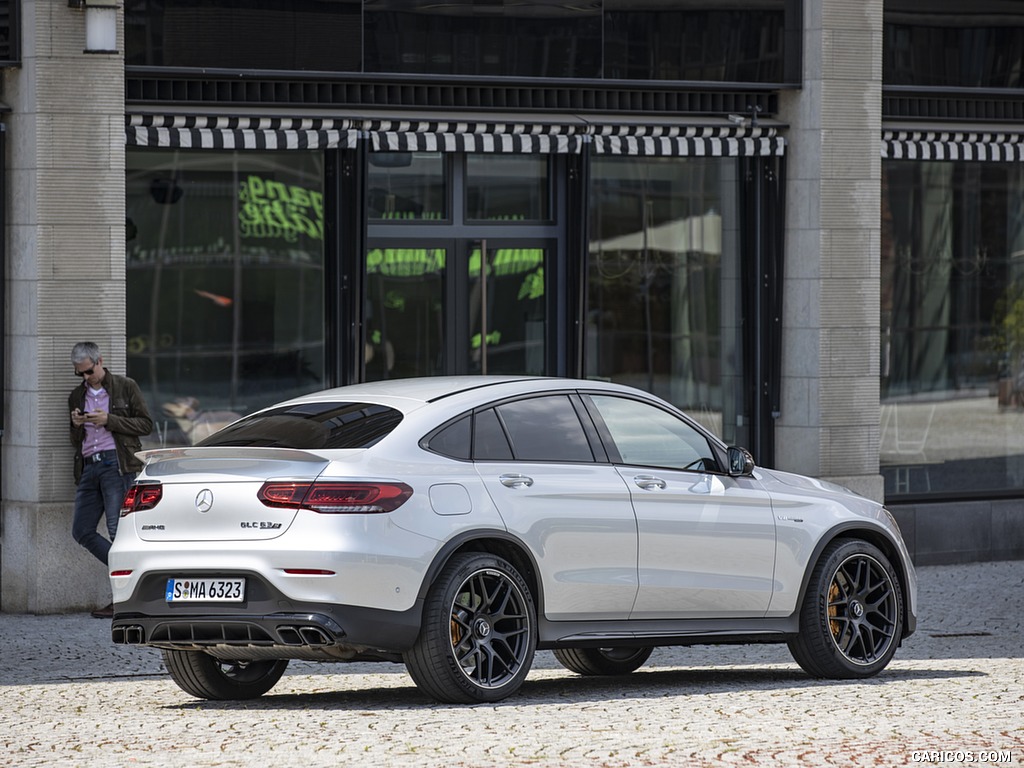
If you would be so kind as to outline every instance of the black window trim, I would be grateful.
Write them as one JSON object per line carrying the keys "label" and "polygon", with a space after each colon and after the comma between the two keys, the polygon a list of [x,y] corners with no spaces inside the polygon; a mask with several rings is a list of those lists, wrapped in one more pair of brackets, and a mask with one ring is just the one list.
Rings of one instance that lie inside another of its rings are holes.
{"label": "black window trim", "polygon": [[[593,440],[594,435],[587,430],[585,422],[580,417],[580,409],[572,400],[576,394],[574,390],[548,390],[507,398],[501,401],[490,404],[489,408],[482,408],[477,410],[484,410],[493,409],[505,433],[513,454],[513,461],[517,463],[546,464],[592,464],[599,463],[598,456],[604,454],[603,445],[599,453],[595,448]],[[568,399],[586,438],[592,457],[589,461],[584,460],[576,461],[560,459],[528,459],[517,456],[516,445],[501,413],[498,409],[506,405],[513,403],[540,399],[550,397],[564,397]],[[475,449],[474,445],[474,458],[475,462]]]}
{"label": "black window trim", "polygon": [[[456,461],[472,463],[489,463],[580,464],[612,464],[607,450],[608,440],[602,438],[598,427],[593,420],[590,409],[586,407],[577,391],[573,389],[553,389],[505,397],[471,409],[453,417],[431,430],[419,440],[418,446],[427,452]],[[521,459],[515,456],[515,447],[503,418],[497,408],[506,404],[551,396],[564,396],[568,397],[585,435],[593,457],[592,461],[576,461]],[[509,460],[476,459],[475,422],[477,414],[493,409],[513,453],[513,458]],[[441,432],[466,417],[470,417],[470,432],[471,446],[469,459],[452,456],[432,448],[430,442]]]}
{"label": "black window trim", "polygon": [[625,393],[594,389],[596,390],[579,390],[582,403],[587,410],[607,448],[610,463],[617,466],[639,466],[624,461],[616,446],[609,429],[591,396],[603,396],[635,401],[655,408],[681,420],[706,439],[715,459],[720,469],[685,470],[680,468],[658,466],[654,468],[670,471],[686,471],[724,476],[728,476],[728,465],[727,448],[721,441],[701,425],[679,410],[645,398]]}

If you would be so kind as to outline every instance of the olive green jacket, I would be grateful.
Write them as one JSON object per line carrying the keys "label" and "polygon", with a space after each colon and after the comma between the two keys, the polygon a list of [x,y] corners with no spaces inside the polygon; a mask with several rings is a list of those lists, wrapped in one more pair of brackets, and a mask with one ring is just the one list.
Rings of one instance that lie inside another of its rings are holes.
{"label": "olive green jacket", "polygon": [[[110,406],[106,428],[112,433],[116,447],[120,474],[137,474],[142,468],[142,463],[134,454],[142,448],[140,437],[152,433],[153,423],[140,389],[134,379],[114,374],[104,367],[105,374],[102,383],[109,396]],[[82,447],[85,437],[85,427],[70,424],[70,440],[75,449],[74,466],[75,483],[79,483],[84,465]],[[76,409],[85,411],[86,385],[84,381],[70,392],[68,402],[70,423],[70,412]]]}

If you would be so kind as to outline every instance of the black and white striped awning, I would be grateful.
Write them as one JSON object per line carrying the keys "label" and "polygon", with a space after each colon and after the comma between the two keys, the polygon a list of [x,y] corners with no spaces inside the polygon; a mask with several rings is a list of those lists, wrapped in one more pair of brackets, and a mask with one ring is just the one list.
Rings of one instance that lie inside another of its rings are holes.
{"label": "black and white striped awning", "polygon": [[208,149],[325,149],[354,147],[358,141],[365,140],[372,152],[438,151],[443,152],[491,153],[577,154],[588,144],[598,154],[636,156],[696,156],[719,157],[783,155],[786,143],[774,127],[598,124],[579,122],[532,123],[374,120],[297,118],[259,118],[212,116],[127,115],[126,138],[127,146]]}
{"label": "black and white striped awning", "polygon": [[533,124],[470,122],[367,121],[363,128],[373,151],[394,152],[425,151],[485,153],[517,153],[572,154],[581,152],[584,139],[583,127],[560,124]]}
{"label": "black and white striped awning", "polygon": [[1017,133],[896,131],[883,131],[881,153],[882,159],[897,160],[970,161],[993,162],[1024,162],[1024,134]]}
{"label": "black and white striped awning", "polygon": [[716,157],[763,156],[784,155],[786,141],[780,136],[775,128],[758,126],[754,127],[742,126],[606,126],[596,128],[593,138],[594,151],[599,154],[639,156],[685,156]]}
{"label": "black and white striped awning", "polygon": [[353,147],[359,135],[348,120],[305,118],[264,118],[208,116],[127,115],[126,120],[126,142],[127,146],[144,147],[242,150],[314,150]]}

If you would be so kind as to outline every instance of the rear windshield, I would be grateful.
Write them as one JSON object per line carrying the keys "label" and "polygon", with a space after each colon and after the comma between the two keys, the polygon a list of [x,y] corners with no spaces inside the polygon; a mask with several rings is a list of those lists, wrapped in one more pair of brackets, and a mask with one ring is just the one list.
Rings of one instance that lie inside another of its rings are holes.
{"label": "rear windshield", "polygon": [[402,420],[402,413],[392,408],[376,404],[345,402],[320,402],[277,407],[248,416],[197,443],[198,446],[239,446],[307,449],[368,448],[387,436]]}

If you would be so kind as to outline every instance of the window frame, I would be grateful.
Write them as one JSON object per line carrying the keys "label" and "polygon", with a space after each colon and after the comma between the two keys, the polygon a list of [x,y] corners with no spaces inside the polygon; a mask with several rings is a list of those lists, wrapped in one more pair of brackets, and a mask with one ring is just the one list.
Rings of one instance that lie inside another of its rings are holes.
{"label": "window frame", "polygon": [[[616,392],[593,391],[581,393],[581,401],[586,408],[598,431],[602,441],[606,446],[610,463],[621,466],[643,466],[670,471],[683,471],[721,475],[729,475],[728,469],[727,450],[722,442],[683,412],[664,407],[659,404],[646,399]],[[718,463],[718,468],[705,467],[698,470],[670,466],[637,464],[624,459],[607,423],[593,399],[594,396],[612,398],[634,402],[659,411],[676,420],[692,430],[706,441],[712,457]]]}

